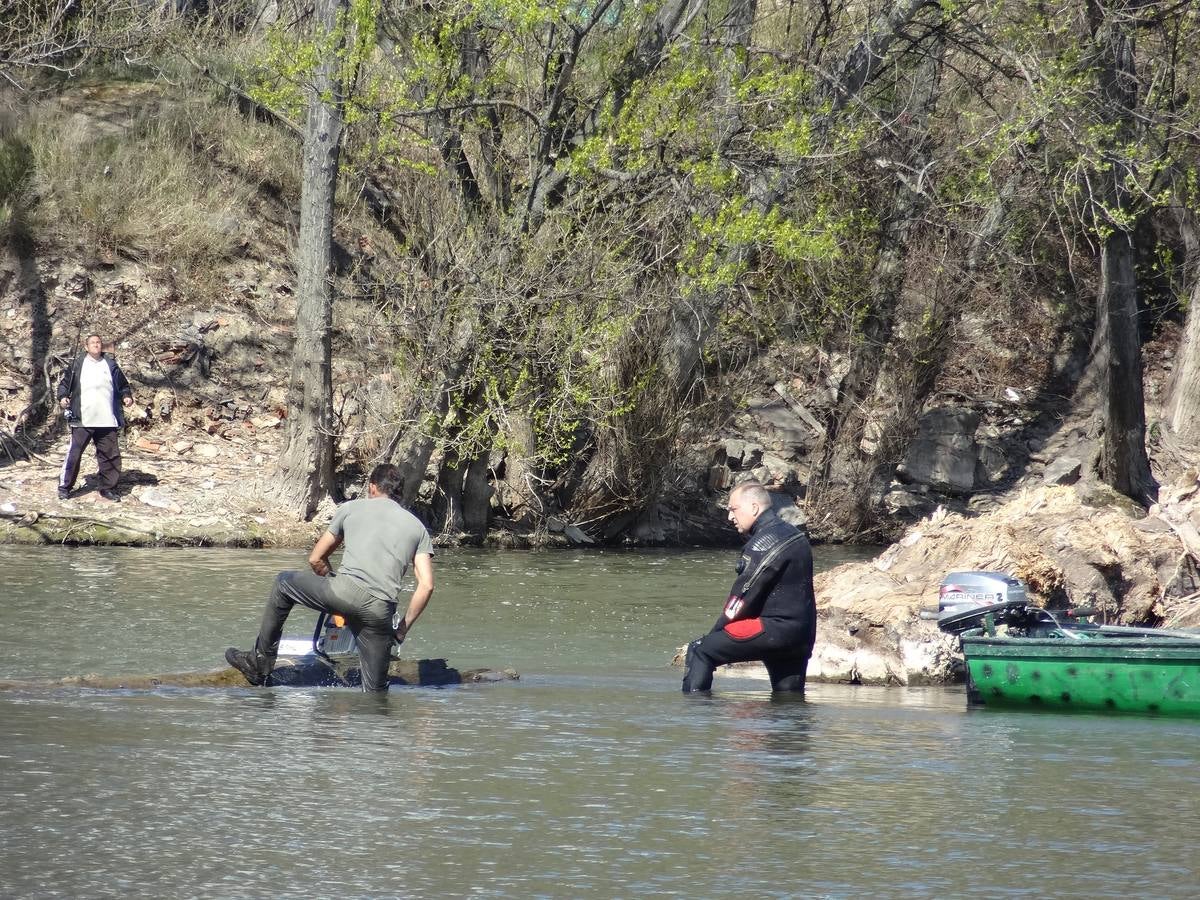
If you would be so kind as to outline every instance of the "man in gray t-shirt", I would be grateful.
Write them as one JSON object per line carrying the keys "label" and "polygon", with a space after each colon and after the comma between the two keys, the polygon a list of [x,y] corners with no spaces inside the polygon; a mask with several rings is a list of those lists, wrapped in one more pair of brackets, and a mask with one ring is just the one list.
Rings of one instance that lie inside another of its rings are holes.
{"label": "man in gray t-shirt", "polygon": [[[248,652],[229,647],[224,658],[254,685],[264,684],[274,665],[285,621],[295,604],[344,617],[358,644],[363,691],[387,691],[391,645],[402,640],[426,606],[434,588],[431,539],[420,521],[390,497],[401,484],[397,467],[385,463],[372,470],[366,499],[354,500],[339,506],[326,532],[317,541],[308,557],[311,572],[289,571],[278,574],[266,608],[254,648]],[[396,614],[396,600],[401,590],[401,581],[411,564],[417,583],[403,616]],[[327,562],[335,550],[345,545],[340,571],[335,576]]]}

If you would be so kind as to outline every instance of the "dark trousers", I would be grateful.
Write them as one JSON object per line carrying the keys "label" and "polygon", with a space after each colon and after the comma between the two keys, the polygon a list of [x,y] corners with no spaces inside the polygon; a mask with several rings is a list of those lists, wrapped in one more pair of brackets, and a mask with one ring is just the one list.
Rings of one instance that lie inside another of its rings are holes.
{"label": "dark trousers", "polygon": [[792,637],[769,629],[749,639],[735,639],[722,630],[713,631],[688,645],[682,688],[684,692],[707,691],[711,689],[714,671],[718,666],[736,662],[760,661],[766,666],[773,691],[790,691],[803,693],[807,666],[811,648],[805,644],[797,645]]}
{"label": "dark trousers", "polygon": [[89,442],[94,442],[98,467],[99,485],[101,490],[114,490],[118,483],[121,471],[121,457],[119,445],[119,429],[115,427],[93,428],[72,425],[70,444],[60,477],[59,486],[68,490],[73,487],[77,477],[83,453]]}
{"label": "dark trousers", "polygon": [[374,597],[356,581],[345,576],[345,582],[334,588],[335,577],[322,577],[307,571],[285,571],[277,576],[263,616],[256,647],[273,660],[277,653],[285,622],[296,603],[315,610],[342,615],[357,641],[363,690],[367,692],[387,692],[389,684],[388,670],[393,636],[391,624],[394,605]]}

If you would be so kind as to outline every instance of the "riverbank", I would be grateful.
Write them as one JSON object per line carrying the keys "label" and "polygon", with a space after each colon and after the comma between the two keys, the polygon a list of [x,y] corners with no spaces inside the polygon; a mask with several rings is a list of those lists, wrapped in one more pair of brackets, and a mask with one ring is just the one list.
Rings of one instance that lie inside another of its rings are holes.
{"label": "riverbank", "polygon": [[[92,475],[83,476],[67,501],[57,498],[57,478],[65,446],[55,446],[51,456],[14,462],[0,470],[0,541],[16,543],[140,546],[301,547],[312,543],[323,525],[299,521],[264,501],[261,477],[263,461],[238,460],[233,454],[203,466],[132,447],[124,450],[124,473],[117,491],[118,503],[100,497]],[[94,462],[85,454],[82,472],[94,469]]]}
{"label": "riverbank", "polygon": [[[149,147],[185,163],[175,192],[196,184],[224,184],[228,197],[169,198],[170,220],[188,215],[213,246],[212,255],[186,260],[164,248],[100,242],[60,204],[40,203],[27,235],[0,248],[0,542],[293,547],[309,545],[333,507],[304,522],[275,502],[271,480],[292,414],[287,395],[296,338],[296,282],[291,266],[295,141],[231,112],[223,102],[194,103],[162,84],[122,82],[69,87],[46,98],[29,133],[50,146],[72,139],[88,149],[101,139],[130,153],[136,170],[155,170]],[[866,498],[871,513],[852,527],[836,513],[828,483],[821,499],[825,435],[854,354],[840,339],[816,345],[781,336],[706,378],[705,403],[686,410],[670,453],[657,446],[661,424],[640,432],[625,412],[611,434],[585,436],[588,415],[568,415],[581,428],[572,464],[546,466],[546,448],[530,457],[538,431],[505,406],[502,435],[494,411],[468,424],[438,411],[440,402],[475,404],[451,391],[434,402],[411,343],[426,330],[408,305],[381,302],[393,282],[409,284],[411,261],[361,208],[352,208],[336,234],[339,264],[333,327],[336,447],[335,497],[355,496],[369,467],[386,458],[410,468],[407,498],[443,543],[525,548],[579,545],[721,546],[737,544],[720,505],[730,485],[752,477],[769,485],[794,521],[810,515],[809,530],[817,539],[886,543],[940,507],[967,515],[998,507],[1054,470],[1056,478],[1088,477],[1095,464],[1094,396],[1074,390],[1083,372],[1078,329],[1053,327],[1045,303],[1003,304],[1001,322],[975,310],[940,356],[972,362],[945,368],[934,395],[911,408],[911,434],[896,447],[881,434],[908,382],[884,383],[865,409],[861,463],[875,467],[877,452],[895,455]],[[84,336],[98,328],[133,385],[135,401],[123,439],[126,469],[115,508],[103,503],[86,484],[64,505],[52,491],[68,438],[52,392]],[[1143,349],[1145,400],[1154,473],[1164,482],[1191,464],[1189,441],[1165,444],[1166,401],[1181,339],[1177,322],[1164,321]],[[265,175],[288,182],[269,191],[238,153],[244,147],[273,148]],[[105,160],[71,158],[70,173],[99,166],[90,182],[101,191],[122,193]],[[457,439],[479,427],[496,445],[472,461],[458,458]],[[629,448],[646,472],[606,472]],[[164,222],[132,202],[149,234],[160,234]],[[194,135],[207,134],[216,158],[193,156]],[[867,480],[851,471],[843,482],[859,487]]]}
{"label": "riverbank", "polygon": [[[1163,500],[1147,511],[1086,479],[1073,485],[1044,484],[1017,489],[978,513],[936,510],[872,560],[845,563],[818,575],[815,582],[821,621],[809,676],[813,682],[916,685],[960,682],[963,667],[956,642],[919,613],[937,604],[938,583],[951,571],[984,569],[1008,572],[1024,580],[1034,601],[1053,608],[1093,607],[1111,624],[1200,626],[1200,512],[1196,502],[1200,481],[1191,471],[1162,492]],[[325,516],[305,524],[270,506],[263,460],[240,460],[233,454],[205,468],[133,447],[128,452],[119,503],[105,501],[87,482],[66,501],[56,499],[54,458],[15,462],[0,472],[0,538],[13,543],[182,547],[307,548],[322,529]],[[709,589],[718,593],[726,584],[720,577]]]}

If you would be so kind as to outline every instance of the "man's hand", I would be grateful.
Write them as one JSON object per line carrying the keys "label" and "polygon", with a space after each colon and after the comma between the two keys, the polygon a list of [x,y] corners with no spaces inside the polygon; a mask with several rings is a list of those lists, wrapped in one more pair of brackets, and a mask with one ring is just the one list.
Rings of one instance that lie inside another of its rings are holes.
{"label": "man's hand", "polygon": [[402,644],[406,637],[409,626],[406,620],[404,612],[397,611],[394,615],[392,621],[392,625],[393,637],[396,644]]}
{"label": "man's hand", "polygon": [[341,543],[341,537],[325,531],[315,544],[311,552],[308,560],[311,570],[319,577],[326,577],[331,571],[328,560],[332,553]]}
{"label": "man's hand", "polygon": [[127,408],[132,407],[134,403],[133,399],[130,395],[123,398],[123,405]]}
{"label": "man's hand", "polygon": [[63,409],[69,409],[70,401],[68,397],[63,397],[59,402],[60,407]]}

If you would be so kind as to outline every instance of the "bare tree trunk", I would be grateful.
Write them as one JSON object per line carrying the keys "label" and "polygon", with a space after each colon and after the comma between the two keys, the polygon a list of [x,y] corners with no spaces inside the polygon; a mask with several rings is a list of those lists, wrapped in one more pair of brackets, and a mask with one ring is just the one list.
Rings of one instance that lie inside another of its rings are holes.
{"label": "bare tree trunk", "polygon": [[[872,20],[868,33],[848,52],[831,82],[823,87],[834,114],[819,119],[814,129],[814,144],[824,139],[835,120],[835,115],[863,90],[883,69],[886,56],[895,42],[923,9],[931,4],[931,0],[895,0],[886,10]],[[678,398],[683,399],[692,387],[700,358],[733,291],[709,291],[682,298],[673,307],[671,324],[662,355],[660,367]],[[766,215],[793,186],[794,176],[781,171],[763,170],[752,177],[747,188],[747,207],[758,213]],[[744,247],[727,248],[723,263],[735,265],[743,260],[747,251]]]}
{"label": "bare tree trunk", "polygon": [[[723,308],[729,299],[729,291],[698,291],[690,297],[681,296],[672,304],[670,325],[662,357],[661,368],[676,397],[683,399],[691,388],[703,350],[717,325]],[[734,77],[745,72],[745,53],[751,39],[756,0],[741,0],[730,9],[726,19],[729,37],[719,89],[720,101],[724,106],[719,125],[721,150],[726,151],[741,125]],[[776,205],[782,192],[778,179],[769,172],[751,176],[748,192],[749,203],[754,210],[765,215]],[[727,249],[728,262],[739,262],[747,255],[745,247]]]}
{"label": "bare tree trunk", "polygon": [[1099,389],[1099,410],[1102,432],[1097,470],[1103,481],[1118,491],[1146,505],[1157,497],[1157,485],[1151,473],[1145,445],[1145,413],[1137,302],[1138,292],[1135,252],[1129,234],[1117,230],[1105,240],[1101,253],[1101,284],[1091,366]]}
{"label": "bare tree trunk", "polygon": [[906,275],[906,260],[911,231],[929,203],[921,182],[932,158],[927,120],[936,104],[940,79],[943,40],[938,36],[914,76],[913,97],[908,126],[902,126],[897,157],[890,165],[896,171],[895,192],[892,209],[881,231],[878,254],[872,276],[869,305],[849,369],[838,388],[838,397],[825,422],[825,435],[820,461],[814,470],[808,496],[808,504],[830,515],[839,527],[856,533],[866,522],[872,480],[870,473],[873,463],[864,457],[861,447],[868,418],[868,406],[892,338]]}
{"label": "bare tree trunk", "polygon": [[1172,375],[1172,386],[1168,406],[1168,423],[1173,433],[1185,443],[1195,446],[1200,440],[1200,280],[1191,291],[1185,330],[1177,357],[1178,363]]}
{"label": "bare tree trunk", "polygon": [[1157,485],[1152,476],[1145,446],[1145,416],[1140,333],[1138,325],[1138,286],[1133,235],[1136,230],[1136,205],[1129,193],[1130,164],[1124,156],[1123,144],[1136,140],[1139,95],[1129,3],[1124,0],[1089,0],[1088,10],[1092,25],[1102,117],[1110,118],[1117,130],[1107,155],[1108,168],[1099,174],[1105,185],[1100,198],[1102,208],[1113,211],[1096,214],[1103,233],[1100,259],[1101,281],[1089,376],[1098,389],[1101,439],[1097,469],[1100,478],[1116,490],[1148,505],[1157,495]]}
{"label": "bare tree trunk", "polygon": [[[1016,191],[1018,176],[1014,175],[999,192],[984,214],[969,244],[964,268],[942,278],[944,294],[927,311],[929,323],[908,353],[909,368],[899,376],[894,408],[881,427],[875,454],[870,492],[872,498],[882,496],[917,433],[920,416],[942,372],[952,331],[960,318],[976,283],[976,276],[989,257],[1007,219],[1007,210]],[[952,242],[944,251],[950,256],[957,256],[960,251]]]}
{"label": "bare tree trunk", "polygon": [[[400,469],[401,481],[397,494],[405,506],[411,506],[417,497],[436,444],[432,429],[425,429],[411,423],[418,421],[421,406],[425,399],[422,394],[410,398],[407,410],[399,418],[404,424],[397,428],[385,450],[380,455],[380,459],[391,462]],[[440,419],[445,417],[445,407],[438,407],[435,413],[431,413],[429,419],[438,414]]]}
{"label": "bare tree trunk", "polygon": [[452,451],[448,451],[438,473],[438,490],[433,499],[433,515],[443,533],[454,535],[462,534],[464,530],[463,505],[463,483],[464,475],[458,455]]}
{"label": "bare tree trunk", "polygon": [[536,495],[532,481],[539,475],[528,462],[537,450],[537,439],[531,415],[526,410],[513,410],[505,417],[504,432],[505,455],[503,496],[510,515],[517,521],[531,520],[540,514],[540,508],[534,508],[530,503]]}
{"label": "bare tree trunk", "polygon": [[[332,383],[331,364],[332,295],[331,274],[334,204],[343,127],[341,80],[339,76],[340,48],[345,46],[344,32],[338,46],[320,54],[310,91],[304,136],[300,223],[296,254],[297,276],[296,334],[288,396],[288,440],[280,460],[280,479],[284,501],[307,518],[314,513],[320,500],[329,493],[333,482]],[[314,41],[323,48],[348,4],[348,0],[317,0],[314,12]]]}
{"label": "bare tree trunk", "polygon": [[726,152],[743,125],[737,91],[738,85],[745,75],[749,56],[747,48],[751,45],[753,26],[757,8],[757,0],[734,0],[721,26],[729,34],[724,42],[727,49],[724,53],[723,66],[719,73],[718,102],[723,108],[723,118],[715,124],[718,130],[718,144],[722,153]]}
{"label": "bare tree trunk", "polygon": [[[665,0],[652,20],[647,23],[635,44],[608,78],[608,89],[594,102],[580,123],[570,128],[560,128],[558,121],[559,107],[552,103],[542,127],[556,132],[557,140],[543,142],[540,159],[528,192],[523,230],[532,234],[539,229],[548,211],[558,200],[569,177],[569,167],[560,166],[560,160],[597,133],[601,121],[618,116],[637,82],[652,73],[659,65],[670,47],[697,13],[707,5],[702,2],[693,4],[691,0]],[[593,12],[592,24],[599,22],[598,13],[609,4],[601,2]],[[564,65],[563,71],[569,79],[568,69]],[[578,34],[576,49],[583,36]],[[565,91],[565,83],[557,92]]]}
{"label": "bare tree trunk", "polygon": [[1176,358],[1177,364],[1172,373],[1167,404],[1168,423],[1172,431],[1184,443],[1194,445],[1200,443],[1200,237],[1197,233],[1194,213],[1185,209],[1179,223],[1186,250],[1186,270],[1193,279],[1184,332]]}
{"label": "bare tree trunk", "polygon": [[476,538],[483,538],[486,533],[490,517],[490,501],[494,491],[490,481],[490,461],[488,452],[483,452],[470,461],[467,467],[463,484],[463,522],[466,532]]}
{"label": "bare tree trunk", "polygon": [[865,490],[869,487],[868,471],[871,463],[863,457],[861,446],[867,420],[867,407],[893,334],[900,295],[905,279],[906,244],[918,209],[914,197],[901,198],[883,231],[871,283],[871,307],[863,321],[861,333],[853,352],[849,370],[838,385],[837,400],[826,417],[820,461],[813,471],[806,500],[807,504],[831,516],[838,527],[853,533],[859,530],[866,514]]}

